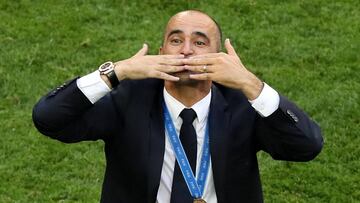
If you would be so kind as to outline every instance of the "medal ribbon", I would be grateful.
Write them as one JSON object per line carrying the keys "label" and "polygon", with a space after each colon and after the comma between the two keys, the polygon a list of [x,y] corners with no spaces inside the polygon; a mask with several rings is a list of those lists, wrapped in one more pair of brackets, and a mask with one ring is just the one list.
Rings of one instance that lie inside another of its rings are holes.
{"label": "medal ribbon", "polygon": [[210,158],[209,141],[209,134],[208,125],[206,125],[205,135],[201,158],[200,167],[197,176],[197,180],[196,180],[182,145],[178,135],[176,132],[175,127],[173,123],[168,110],[165,103],[163,105],[165,122],[165,126],[170,142],[175,153],[175,156],[180,168],[188,188],[193,198],[201,198],[203,194],[208,173],[209,167]]}

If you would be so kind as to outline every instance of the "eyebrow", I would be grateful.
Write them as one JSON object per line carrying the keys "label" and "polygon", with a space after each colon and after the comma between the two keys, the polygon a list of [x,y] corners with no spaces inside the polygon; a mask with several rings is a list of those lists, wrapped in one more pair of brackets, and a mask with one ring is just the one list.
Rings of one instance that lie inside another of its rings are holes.
{"label": "eyebrow", "polygon": [[[205,33],[198,31],[196,31],[191,34],[194,35],[195,35],[203,37],[207,39],[208,41],[209,39],[209,38]],[[176,30],[172,30],[168,35],[167,38],[168,38],[172,35],[174,34],[178,34],[185,33],[181,30],[177,29]]]}
{"label": "eyebrow", "polygon": [[203,37],[207,39],[209,39],[207,35],[206,34],[202,32],[197,31],[195,32],[191,33],[202,37]]}
{"label": "eyebrow", "polygon": [[184,31],[177,29],[176,30],[172,30],[168,35],[167,37],[169,37],[174,34],[184,33],[182,32]]}

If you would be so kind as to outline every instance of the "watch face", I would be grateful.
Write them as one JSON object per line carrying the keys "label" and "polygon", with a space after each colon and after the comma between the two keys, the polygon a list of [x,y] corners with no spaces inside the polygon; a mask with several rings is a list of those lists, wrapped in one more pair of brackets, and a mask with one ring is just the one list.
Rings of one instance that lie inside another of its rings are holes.
{"label": "watch face", "polygon": [[112,62],[106,62],[100,66],[99,69],[100,73],[102,74],[106,74],[113,70],[113,66],[114,66]]}

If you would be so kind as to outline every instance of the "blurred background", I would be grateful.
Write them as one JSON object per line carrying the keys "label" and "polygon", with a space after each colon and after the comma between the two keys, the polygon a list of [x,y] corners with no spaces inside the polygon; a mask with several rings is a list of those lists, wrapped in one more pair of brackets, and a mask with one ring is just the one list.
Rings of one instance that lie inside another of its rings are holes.
{"label": "blurred background", "polygon": [[99,202],[105,163],[102,142],[85,142],[68,145],[50,139],[37,132],[32,123],[32,108],[39,98],[65,81],[95,71],[102,62],[110,60],[115,61],[131,57],[146,42],[150,47],[150,54],[157,54],[162,40],[162,33],[168,19],[177,12],[188,9],[200,9],[215,18],[222,27],[224,38],[230,38],[245,66],[281,93],[299,105],[322,127],[325,143],[322,153],[312,162],[298,163],[275,161],[266,153],[258,152],[265,202],[360,202],[360,123],[360,59],[360,5],[358,0],[301,0],[297,1],[275,0],[195,1],[172,1],[156,0],[152,1],[80,0],[0,0],[0,202]]}

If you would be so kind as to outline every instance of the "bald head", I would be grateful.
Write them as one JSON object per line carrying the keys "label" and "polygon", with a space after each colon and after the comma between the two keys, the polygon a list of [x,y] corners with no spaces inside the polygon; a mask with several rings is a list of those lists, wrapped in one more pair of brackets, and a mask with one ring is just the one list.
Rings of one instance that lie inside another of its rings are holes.
{"label": "bald head", "polygon": [[[176,14],[170,18],[166,27],[164,34],[164,43],[172,32],[185,31],[178,28],[186,29],[190,29],[196,33],[201,34],[199,35],[205,34],[204,38],[205,37],[213,39],[210,43],[216,46],[216,52],[219,52],[221,48],[222,33],[219,24],[211,17],[207,14],[203,12],[195,10],[185,10],[187,11],[182,11]],[[207,33],[201,32],[203,31],[207,31]]]}

